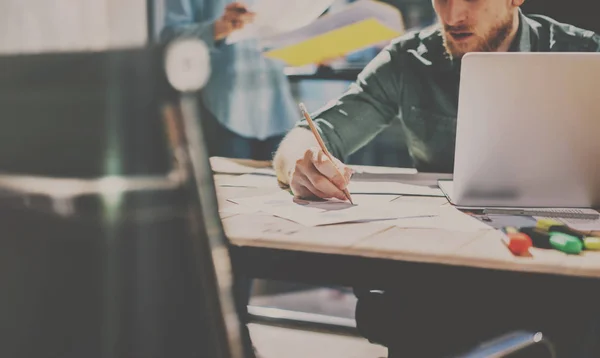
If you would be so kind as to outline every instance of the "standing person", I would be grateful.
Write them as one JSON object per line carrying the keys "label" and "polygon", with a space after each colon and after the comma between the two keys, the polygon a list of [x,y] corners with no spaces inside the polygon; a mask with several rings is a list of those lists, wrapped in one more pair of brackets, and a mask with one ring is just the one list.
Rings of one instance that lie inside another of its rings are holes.
{"label": "standing person", "polygon": [[249,0],[244,3],[227,0],[162,0],[164,4],[164,24],[159,32],[161,40],[166,41],[178,38],[199,38],[209,47],[211,60],[211,75],[200,96],[201,113],[209,155],[262,160],[270,160],[284,134],[292,128],[298,113],[282,63],[263,56],[257,40],[250,39],[231,44],[226,44],[226,38],[234,31],[242,28],[253,21],[255,14],[247,9],[254,0]]}
{"label": "standing person", "polygon": [[[199,100],[203,130],[209,155],[260,160],[271,160],[276,148],[286,132],[293,127],[298,113],[282,63],[264,57],[259,47],[258,40],[246,40],[231,44],[226,43],[227,37],[236,30],[241,29],[253,21],[255,14],[248,9],[254,0],[249,0],[244,3],[227,0],[159,0],[163,6],[163,26],[158,26],[160,30],[159,39],[164,42],[182,38],[194,38],[202,40],[210,50],[211,72],[208,82],[201,91]],[[234,270],[238,279],[235,286],[236,304],[245,329],[243,339],[247,355],[251,357],[254,353],[247,327],[247,310],[251,289],[251,281],[247,279],[236,270],[234,261]]]}

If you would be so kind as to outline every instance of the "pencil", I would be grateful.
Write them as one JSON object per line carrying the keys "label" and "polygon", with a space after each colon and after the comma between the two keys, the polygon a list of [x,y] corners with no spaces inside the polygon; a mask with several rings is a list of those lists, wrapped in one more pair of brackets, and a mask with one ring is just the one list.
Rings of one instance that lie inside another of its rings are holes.
{"label": "pencil", "polygon": [[[341,172],[335,163],[333,156],[329,152],[315,126],[313,121],[308,112],[304,104],[300,102],[299,106],[302,113],[309,125],[311,130],[323,152],[330,160],[332,162],[338,173],[343,179],[345,175]],[[353,202],[349,192],[346,187],[343,192],[352,205]]]}

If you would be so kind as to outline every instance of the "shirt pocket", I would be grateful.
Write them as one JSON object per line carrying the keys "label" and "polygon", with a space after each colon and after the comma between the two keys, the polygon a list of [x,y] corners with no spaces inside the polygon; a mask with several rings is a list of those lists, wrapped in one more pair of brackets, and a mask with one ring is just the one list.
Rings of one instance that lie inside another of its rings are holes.
{"label": "shirt pocket", "polygon": [[440,114],[428,109],[412,106],[404,121],[405,125],[407,139],[407,143],[412,154],[415,159],[428,167],[428,170],[439,171],[452,171],[453,168],[456,132],[456,116],[451,116]]}

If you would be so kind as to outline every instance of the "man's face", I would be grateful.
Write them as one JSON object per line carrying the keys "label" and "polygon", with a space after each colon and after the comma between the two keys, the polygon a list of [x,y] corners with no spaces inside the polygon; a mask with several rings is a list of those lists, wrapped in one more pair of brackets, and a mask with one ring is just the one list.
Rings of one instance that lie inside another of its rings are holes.
{"label": "man's face", "polygon": [[460,58],[468,52],[485,52],[496,51],[509,35],[513,27],[515,7],[512,0],[432,0],[434,8],[442,26],[445,47],[450,55],[454,58]]}

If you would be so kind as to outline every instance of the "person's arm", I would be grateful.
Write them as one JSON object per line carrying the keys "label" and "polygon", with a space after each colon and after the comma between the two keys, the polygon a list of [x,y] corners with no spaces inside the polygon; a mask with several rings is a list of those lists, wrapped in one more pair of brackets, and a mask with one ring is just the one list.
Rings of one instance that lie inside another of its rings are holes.
{"label": "person's arm", "polygon": [[168,41],[178,38],[200,38],[210,49],[214,49],[219,45],[221,40],[225,39],[229,34],[235,30],[243,28],[246,24],[252,22],[255,14],[249,11],[243,4],[235,2],[227,5],[222,16],[215,20],[201,21],[196,20],[193,7],[190,0],[167,0],[165,3],[165,24],[160,34],[160,41]]}
{"label": "person's arm", "polygon": [[[329,151],[337,158],[345,158],[366,144],[391,123],[399,111],[400,90],[402,82],[402,65],[397,51],[393,45],[384,50],[369,63],[344,95],[324,108],[313,114],[314,121]],[[306,122],[302,121],[282,141],[274,157],[274,165],[280,184],[289,185],[295,195],[302,197],[314,196],[324,198],[334,197],[344,199],[342,190],[346,187],[351,171],[337,160],[337,165],[345,177],[341,177],[327,158],[318,148],[317,143]]]}

